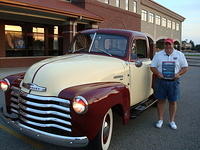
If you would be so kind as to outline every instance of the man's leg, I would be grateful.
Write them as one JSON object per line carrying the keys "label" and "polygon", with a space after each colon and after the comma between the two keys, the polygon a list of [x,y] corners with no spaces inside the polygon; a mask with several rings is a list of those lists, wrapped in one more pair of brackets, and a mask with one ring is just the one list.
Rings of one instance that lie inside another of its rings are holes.
{"label": "man's leg", "polygon": [[158,121],[155,126],[158,128],[161,128],[163,124],[163,120],[164,110],[166,95],[166,90],[164,84],[165,83],[164,80],[157,79],[155,91],[155,96],[158,100],[157,105]]}
{"label": "man's leg", "polygon": [[176,119],[175,118],[177,107],[177,102],[169,102],[169,112],[170,118],[170,122],[172,122]]}
{"label": "man's leg", "polygon": [[164,107],[165,103],[166,100],[158,100],[157,104],[157,108],[158,116],[159,120],[163,120],[164,111]]}

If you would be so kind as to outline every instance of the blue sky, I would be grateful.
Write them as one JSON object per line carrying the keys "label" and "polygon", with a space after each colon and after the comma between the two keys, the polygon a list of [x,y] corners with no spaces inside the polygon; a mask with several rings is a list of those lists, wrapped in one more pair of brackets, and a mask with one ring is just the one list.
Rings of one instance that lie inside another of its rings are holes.
{"label": "blue sky", "polygon": [[189,40],[193,40],[195,44],[200,44],[200,0],[153,0],[156,2],[177,13],[186,18],[182,25],[183,25],[182,32],[182,40],[188,39]]}

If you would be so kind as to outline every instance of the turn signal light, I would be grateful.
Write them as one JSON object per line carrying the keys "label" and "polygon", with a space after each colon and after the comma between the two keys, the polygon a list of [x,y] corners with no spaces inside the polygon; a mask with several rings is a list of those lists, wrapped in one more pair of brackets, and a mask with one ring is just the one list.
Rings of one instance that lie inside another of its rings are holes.
{"label": "turn signal light", "polygon": [[0,80],[0,89],[4,91],[7,91],[9,88],[10,84],[8,80],[6,79],[2,80]]}
{"label": "turn signal light", "polygon": [[80,96],[76,96],[73,101],[73,107],[74,111],[78,114],[83,114],[87,112],[88,108],[88,103],[86,99],[84,97]]}

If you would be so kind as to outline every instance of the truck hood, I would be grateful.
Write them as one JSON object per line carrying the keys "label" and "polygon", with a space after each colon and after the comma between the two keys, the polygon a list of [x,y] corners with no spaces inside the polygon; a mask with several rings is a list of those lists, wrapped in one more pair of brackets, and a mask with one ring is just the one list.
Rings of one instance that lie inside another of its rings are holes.
{"label": "truck hood", "polygon": [[44,60],[31,66],[26,73],[24,78],[23,83],[33,83],[41,87],[46,87],[46,92],[30,91],[26,88],[21,85],[22,91],[26,92],[30,92],[30,94],[40,95],[45,96],[57,96],[63,89],[74,86],[92,83],[101,82],[122,82],[119,77],[124,75],[125,61],[117,58],[105,56],[89,54],[70,54],[72,55],[67,55],[56,57],[50,59]]}

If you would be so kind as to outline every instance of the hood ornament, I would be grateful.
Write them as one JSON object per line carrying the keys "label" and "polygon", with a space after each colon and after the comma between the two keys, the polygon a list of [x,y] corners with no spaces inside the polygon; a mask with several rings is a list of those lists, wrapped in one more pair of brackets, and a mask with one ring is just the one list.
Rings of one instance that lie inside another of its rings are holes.
{"label": "hood ornament", "polygon": [[40,92],[46,92],[47,88],[46,87],[42,87],[37,85],[33,83],[22,83],[22,86],[27,89]]}

